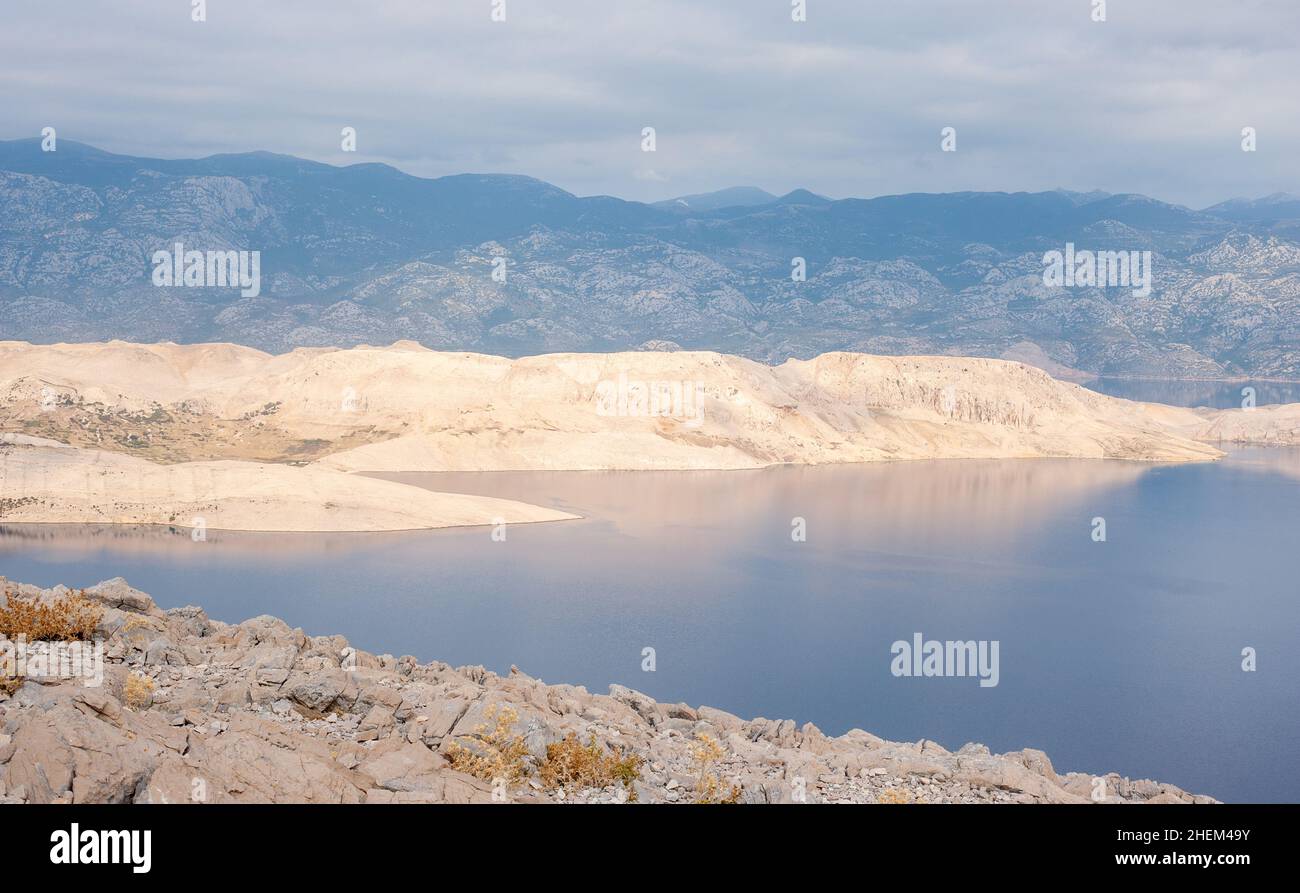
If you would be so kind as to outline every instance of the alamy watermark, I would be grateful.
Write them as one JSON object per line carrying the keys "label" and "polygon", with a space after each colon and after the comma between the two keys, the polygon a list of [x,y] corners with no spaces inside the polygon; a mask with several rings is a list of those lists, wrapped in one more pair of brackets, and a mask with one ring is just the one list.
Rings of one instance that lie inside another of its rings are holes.
{"label": "alamy watermark", "polygon": [[102,686],[104,679],[104,647],[102,641],[87,642],[79,641],[42,641],[28,642],[25,635],[20,635],[15,639],[0,640],[0,677],[43,679],[79,679],[88,689]]}
{"label": "alamy watermark", "polygon": [[691,428],[702,424],[704,383],[700,381],[676,380],[662,380],[642,381],[629,379],[626,373],[620,373],[616,380],[601,380],[596,386],[597,414],[601,416],[622,417],[661,417],[678,419]]}
{"label": "alamy watermark", "polygon": [[915,632],[911,642],[904,640],[895,641],[891,647],[891,673],[896,677],[978,677],[980,687],[989,688],[997,686],[1000,678],[1000,641],[951,641],[925,640],[921,632]]}
{"label": "alamy watermark", "polygon": [[1152,281],[1152,252],[1148,250],[1138,251],[1076,251],[1074,243],[1067,243],[1064,252],[1055,250],[1046,252],[1041,259],[1044,265],[1043,284],[1053,288],[1070,287],[1130,287],[1133,297],[1148,297],[1151,293]]}
{"label": "alamy watermark", "polygon": [[56,830],[50,836],[51,847],[49,856],[51,864],[130,864],[133,873],[140,874],[150,873],[151,865],[151,830],[105,830],[81,829],[78,823],[72,822],[68,830]]}
{"label": "alamy watermark", "polygon": [[160,287],[239,287],[242,297],[257,297],[260,293],[260,251],[236,250],[185,250],[183,243],[176,242],[172,251],[158,250],[151,256],[154,267],[152,279],[154,285]]}

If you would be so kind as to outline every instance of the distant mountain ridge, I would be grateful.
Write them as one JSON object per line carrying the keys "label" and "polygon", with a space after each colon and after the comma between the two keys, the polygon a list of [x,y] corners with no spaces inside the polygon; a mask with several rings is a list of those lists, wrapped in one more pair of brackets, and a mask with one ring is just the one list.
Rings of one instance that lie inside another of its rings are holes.
{"label": "distant mountain ridge", "polygon": [[674,211],[699,212],[728,207],[745,207],[772,203],[778,197],[757,187],[732,187],[708,193],[681,196],[671,199],[653,203],[653,207]]}
{"label": "distant mountain ridge", "polygon": [[[916,194],[831,200],[800,189],[781,197],[750,186],[648,205],[605,196],[580,197],[540,180],[516,175],[465,174],[425,180],[380,163],[337,166],[264,152],[170,160],[122,157],[62,138],[52,154],[31,139],[0,142],[0,339],[33,340],[232,341],[268,350],[415,340],[431,348],[507,354],[628,349],[645,344],[714,349],[774,362],[838,349],[888,354],[1032,355],[1061,367],[1105,374],[1205,376],[1240,374],[1300,377],[1300,199],[1287,195],[1231,201],[1198,211],[1141,196],[1073,192]],[[1152,293],[1140,298],[1121,288],[1052,289],[1042,284],[1042,255],[1069,242],[1083,250],[1152,251],[1155,274]],[[262,292],[246,299],[230,288],[157,288],[150,282],[151,256],[177,242],[201,250],[259,250]],[[791,278],[802,263],[806,280]]]}

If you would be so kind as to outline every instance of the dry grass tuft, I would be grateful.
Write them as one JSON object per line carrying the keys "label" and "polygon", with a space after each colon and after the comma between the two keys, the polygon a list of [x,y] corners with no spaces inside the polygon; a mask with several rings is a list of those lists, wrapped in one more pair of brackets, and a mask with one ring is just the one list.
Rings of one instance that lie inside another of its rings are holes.
{"label": "dry grass tuft", "polygon": [[512,731],[518,719],[518,713],[510,707],[499,708],[492,704],[484,714],[489,723],[482,723],[475,727],[473,735],[461,736],[468,746],[459,742],[452,742],[447,754],[452,768],[495,783],[499,779],[508,785],[523,779],[526,773],[524,759],[529,754],[522,738]]}
{"label": "dry grass tuft", "polygon": [[597,745],[593,736],[585,746],[571,732],[562,741],[547,745],[545,760],[539,770],[540,781],[546,789],[569,788],[603,788],[620,783],[627,793],[629,802],[635,801],[636,795],[633,784],[640,776],[641,756],[625,754],[621,748],[608,755]]}
{"label": "dry grass tuft", "polygon": [[913,796],[910,792],[902,791],[892,788],[887,788],[878,795],[877,800],[877,804],[910,804],[914,802]]}
{"label": "dry grass tuft", "polygon": [[128,676],[124,688],[124,699],[127,706],[134,710],[147,706],[151,701],[156,684],[154,680],[138,672],[133,672]]}
{"label": "dry grass tuft", "polygon": [[103,608],[86,597],[82,589],[79,593],[62,597],[49,604],[42,604],[19,598],[9,591],[5,592],[6,604],[0,608],[0,634],[12,640],[24,635],[27,641],[90,641],[103,615]]}
{"label": "dry grass tuft", "polygon": [[699,734],[691,750],[691,756],[696,778],[695,789],[695,802],[707,804],[729,804],[738,802],[741,794],[741,789],[734,784],[724,793],[722,783],[712,769],[727,754],[717,739],[707,734]]}

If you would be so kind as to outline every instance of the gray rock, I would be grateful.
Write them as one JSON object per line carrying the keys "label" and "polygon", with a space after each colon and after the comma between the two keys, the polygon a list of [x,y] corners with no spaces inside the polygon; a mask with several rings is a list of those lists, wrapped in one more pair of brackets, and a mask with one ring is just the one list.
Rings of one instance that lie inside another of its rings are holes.
{"label": "gray rock", "polygon": [[[259,617],[234,627],[210,620],[196,607],[163,612],[120,580],[101,584],[108,632],[104,686],[86,689],[76,680],[28,680],[0,706],[0,802],[303,802],[490,802],[492,783],[452,771],[442,755],[454,739],[472,740],[492,709],[513,709],[519,717],[508,732],[523,741],[525,780],[508,791],[511,801],[554,800],[558,795],[538,784],[537,769],[548,747],[568,734],[642,758],[634,790],[640,802],[692,802],[699,769],[692,752],[703,735],[716,739],[724,755],[709,770],[726,787],[738,783],[742,803],[789,802],[797,787],[810,802],[876,802],[887,788],[916,802],[1092,802],[1093,776],[1083,773],[1057,774],[1046,755],[1032,748],[995,757],[984,746],[969,744],[953,755],[931,741],[894,743],[856,729],[832,740],[810,724],[760,718],[747,722],[716,708],[656,704],[648,695],[615,685],[608,696],[590,694],[581,686],[546,685],[517,671],[502,677],[485,670],[357,653],[354,671],[336,666],[346,642],[339,637],[309,637],[272,617]],[[1109,802],[1214,802],[1150,780],[1131,781],[1113,773],[1104,777]],[[152,700],[126,709],[123,694],[127,676],[143,667],[156,679]],[[618,785],[565,792],[572,802],[613,802],[622,795]],[[19,586],[21,598],[53,599],[62,591]]]}
{"label": "gray rock", "polygon": [[85,590],[85,596],[108,607],[134,613],[155,613],[157,609],[153,599],[146,594],[129,586],[123,578],[117,577],[99,583]]}
{"label": "gray rock", "polygon": [[626,705],[652,725],[660,723],[664,718],[664,713],[653,699],[646,695],[621,685],[610,685],[610,697],[615,701]]}
{"label": "gray rock", "polygon": [[288,691],[289,698],[310,710],[322,713],[334,706],[352,683],[342,671],[318,673],[291,686]]}

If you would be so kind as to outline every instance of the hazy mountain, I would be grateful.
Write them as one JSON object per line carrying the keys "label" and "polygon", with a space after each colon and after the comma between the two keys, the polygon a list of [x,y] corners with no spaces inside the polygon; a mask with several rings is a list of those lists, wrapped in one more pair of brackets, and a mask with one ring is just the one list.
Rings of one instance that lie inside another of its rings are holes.
{"label": "hazy mountain", "polygon": [[1230,200],[1209,208],[1206,212],[1228,219],[1239,221],[1300,220],[1300,196],[1280,192],[1255,200],[1240,198]]}
{"label": "hazy mountain", "polygon": [[681,213],[702,212],[730,207],[742,207],[765,204],[776,200],[776,196],[756,187],[732,187],[714,192],[682,196],[669,200],[653,203],[653,207]]}
{"label": "hazy mountain", "polygon": [[[656,342],[729,351],[771,361],[843,348],[868,352],[1043,356],[1053,364],[1102,373],[1300,375],[1300,206],[1287,196],[1227,203],[1199,211],[1136,195],[1065,192],[916,194],[833,201],[800,189],[778,198],[751,188],[683,198],[688,205],[654,206],[607,197],[579,197],[530,177],[471,174],[424,180],[377,163],[339,167],[261,152],[182,161],[124,157],[61,139],[55,153],[42,153],[37,140],[0,142],[0,338],[34,340],[227,340],[267,349],[417,340],[429,347],[505,353],[618,349]],[[178,242],[197,250],[247,249],[261,251],[261,294],[243,298],[235,288],[158,288],[151,283],[152,255]],[[1152,251],[1154,271],[1150,295],[1135,296],[1129,288],[1047,288],[1042,255],[1069,242],[1081,250]],[[797,257],[806,265],[806,281],[792,281]]]}
{"label": "hazy mountain", "polygon": [[829,204],[831,200],[811,192],[805,189],[797,189],[790,192],[776,200],[777,204],[792,205],[822,205]]}

